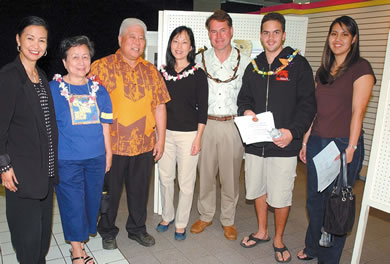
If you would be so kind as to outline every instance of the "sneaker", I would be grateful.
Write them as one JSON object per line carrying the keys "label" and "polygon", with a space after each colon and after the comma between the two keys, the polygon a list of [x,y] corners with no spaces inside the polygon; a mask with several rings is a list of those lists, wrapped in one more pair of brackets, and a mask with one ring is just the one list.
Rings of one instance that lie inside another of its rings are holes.
{"label": "sneaker", "polygon": [[155,243],[155,239],[149,234],[145,232],[146,233],[136,234],[128,234],[128,238],[136,241],[140,244],[146,247],[150,247],[154,245]]}
{"label": "sneaker", "polygon": [[103,237],[102,241],[103,249],[110,250],[117,249],[117,245],[116,240],[115,238],[111,239],[106,239],[108,238],[104,239]]}

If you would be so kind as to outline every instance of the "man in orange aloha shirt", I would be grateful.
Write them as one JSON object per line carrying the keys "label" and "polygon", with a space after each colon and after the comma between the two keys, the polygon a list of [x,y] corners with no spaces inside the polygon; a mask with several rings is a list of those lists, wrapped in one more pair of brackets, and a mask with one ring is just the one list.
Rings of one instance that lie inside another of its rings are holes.
{"label": "man in orange aloha shirt", "polygon": [[115,53],[94,62],[91,67],[91,73],[98,76],[109,93],[113,104],[113,121],[111,134],[113,158],[110,174],[106,181],[110,196],[108,213],[101,216],[98,225],[98,231],[102,238],[104,249],[117,249],[116,239],[119,229],[115,224],[119,204],[123,181],[125,181],[128,209],[129,214],[126,225],[128,237],[147,247],[154,245],[155,241],[153,237],[147,233],[145,224],[146,218],[146,210],[150,176],[154,162],[160,159],[164,150],[166,122],[166,109],[165,104],[170,98],[164,82],[157,69],[153,65],[142,58],[146,43],[145,36],[147,30],[145,25],[140,19],[128,18],[123,21],[120,28],[118,39],[120,48]]}

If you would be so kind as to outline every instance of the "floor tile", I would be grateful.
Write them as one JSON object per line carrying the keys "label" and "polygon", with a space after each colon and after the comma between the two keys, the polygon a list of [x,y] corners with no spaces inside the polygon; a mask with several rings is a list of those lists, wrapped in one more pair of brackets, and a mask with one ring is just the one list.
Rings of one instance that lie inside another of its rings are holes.
{"label": "floor tile", "polygon": [[3,260],[4,264],[18,264],[17,257],[16,259],[16,254],[13,254],[9,255],[3,256]]}
{"label": "floor tile", "polygon": [[12,243],[10,242],[5,242],[7,243],[2,243],[0,244],[1,250],[3,256],[12,254],[16,254],[15,253],[13,249]]}
{"label": "floor tile", "polygon": [[[111,264],[128,264],[130,263],[126,260],[124,259],[122,260],[110,262],[108,263]],[[139,263],[137,262],[132,262],[135,263]],[[149,261],[148,263],[150,263]]]}
{"label": "floor tile", "polygon": [[136,256],[129,259],[129,263],[134,264],[132,263],[143,264],[160,264],[160,262],[155,256],[151,255],[138,255],[140,256]]}
{"label": "floor tile", "polygon": [[58,246],[52,246],[54,247],[50,247],[48,253],[46,257],[46,260],[50,260],[54,259],[63,258],[63,255],[61,251]]}
{"label": "floor tile", "polygon": [[60,258],[56,259],[48,260],[47,259],[46,264],[66,264],[65,260],[63,259],[65,258]]}
{"label": "floor tile", "polygon": [[8,223],[6,222],[0,222],[0,233],[3,232],[8,231]]}
{"label": "floor tile", "polygon": [[63,233],[62,224],[60,223],[54,223],[52,229],[52,233],[54,234]]}
{"label": "floor tile", "polygon": [[7,222],[6,216],[5,212],[1,212],[0,215],[0,223]]}
{"label": "floor tile", "polygon": [[9,242],[11,241],[11,238],[10,233],[7,228],[7,231],[1,232],[0,233],[0,243]]}
{"label": "floor tile", "polygon": [[96,259],[99,264],[103,264],[108,263],[115,261],[123,260],[124,258],[119,249],[114,249],[116,250],[101,250],[92,252],[92,256]]}
{"label": "floor tile", "polygon": [[153,254],[159,261],[159,262],[163,264],[174,263],[179,263],[186,262],[190,263],[183,253],[178,250],[179,249],[174,248],[173,249],[163,250],[155,252]]}
{"label": "floor tile", "polygon": [[91,251],[103,250],[102,243],[102,239],[100,237],[96,237],[94,238],[90,238],[90,240],[86,243],[86,247]]}

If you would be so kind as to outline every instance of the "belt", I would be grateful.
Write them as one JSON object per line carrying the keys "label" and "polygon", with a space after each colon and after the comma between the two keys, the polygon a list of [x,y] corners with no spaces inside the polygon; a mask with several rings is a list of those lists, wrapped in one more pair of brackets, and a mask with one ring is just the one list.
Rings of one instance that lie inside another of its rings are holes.
{"label": "belt", "polygon": [[234,119],[235,115],[223,116],[216,116],[208,115],[208,119],[216,121],[226,121]]}

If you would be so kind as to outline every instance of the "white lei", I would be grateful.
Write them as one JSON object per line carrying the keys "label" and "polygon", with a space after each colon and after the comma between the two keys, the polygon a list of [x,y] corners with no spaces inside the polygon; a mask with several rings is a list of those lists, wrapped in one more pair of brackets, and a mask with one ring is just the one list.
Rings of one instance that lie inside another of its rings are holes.
{"label": "white lei", "polygon": [[193,75],[196,70],[200,68],[200,65],[196,64],[188,70],[183,72],[182,74],[178,74],[175,76],[169,75],[166,70],[166,65],[162,65],[160,69],[161,72],[166,81],[174,80],[172,81],[180,80],[189,76],[189,75]]}
{"label": "white lei", "polygon": [[[53,80],[55,80],[60,83],[58,87],[62,89],[61,90],[60,94],[66,98],[68,102],[72,101],[73,94],[70,93],[67,86],[63,80],[62,76],[59,74],[55,74],[53,78]],[[92,81],[92,86],[89,86],[89,81],[87,82],[90,99],[89,97],[89,103],[93,103],[93,102],[96,97],[96,93],[99,89],[99,82],[95,80],[97,76],[93,75],[88,79]]]}

